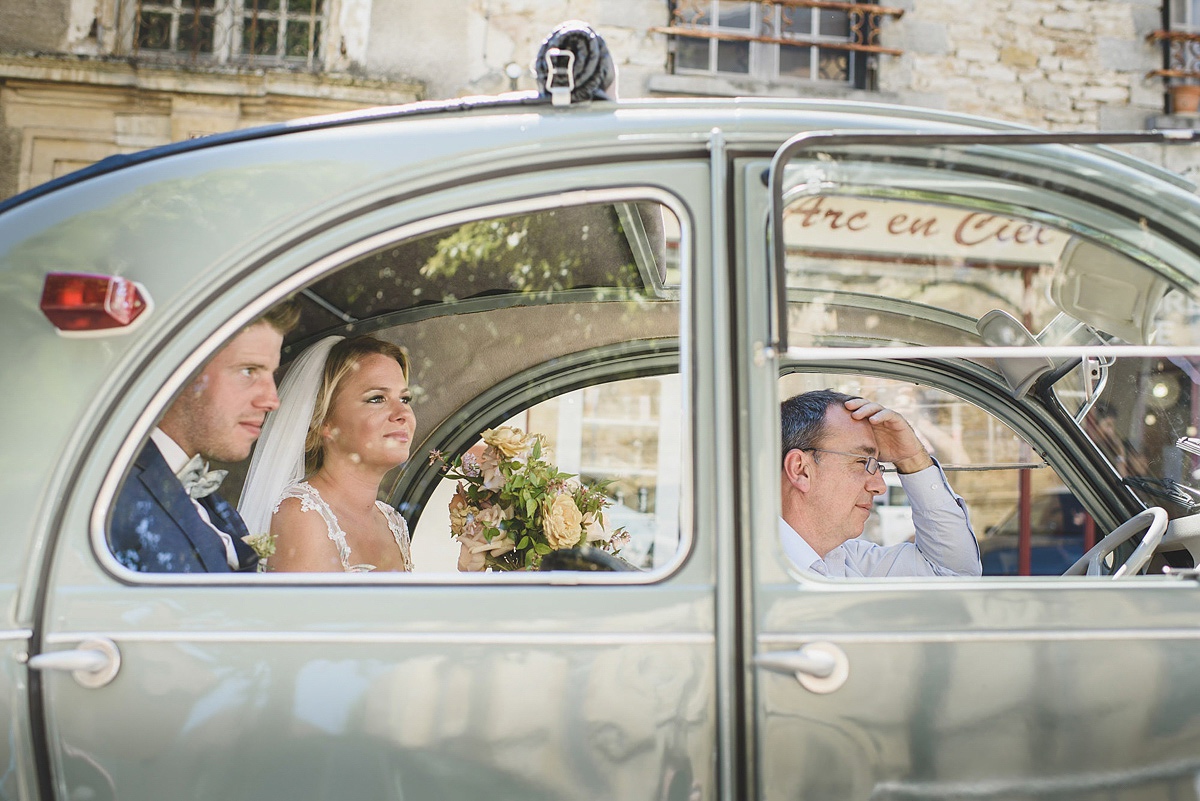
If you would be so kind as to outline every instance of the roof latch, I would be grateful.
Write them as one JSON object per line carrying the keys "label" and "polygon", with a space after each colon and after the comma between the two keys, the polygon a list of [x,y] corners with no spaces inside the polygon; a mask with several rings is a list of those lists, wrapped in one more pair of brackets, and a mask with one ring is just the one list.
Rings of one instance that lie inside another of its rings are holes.
{"label": "roof latch", "polygon": [[555,106],[566,106],[593,101],[607,101],[616,99],[611,90],[615,82],[616,70],[611,55],[603,39],[588,24],[578,21],[569,21],[557,26],[542,43],[533,64],[538,87],[539,101],[549,101]]}
{"label": "roof latch", "polygon": [[545,58],[547,73],[547,89],[551,97],[552,105],[556,106],[569,105],[571,101],[571,94],[575,87],[574,74],[575,53],[571,51],[558,48],[548,48],[545,54]]}

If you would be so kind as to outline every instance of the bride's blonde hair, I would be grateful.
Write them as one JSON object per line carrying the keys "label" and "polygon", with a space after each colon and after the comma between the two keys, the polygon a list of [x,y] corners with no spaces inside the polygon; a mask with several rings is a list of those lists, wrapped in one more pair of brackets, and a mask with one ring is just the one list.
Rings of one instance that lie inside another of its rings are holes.
{"label": "bride's blonde hair", "polygon": [[321,429],[327,417],[334,398],[343,380],[355,367],[360,360],[366,356],[378,354],[395,360],[401,367],[405,380],[409,381],[409,359],[407,353],[402,347],[375,337],[363,335],[344,339],[331,347],[325,362],[322,380],[317,395],[305,442],[305,472],[310,475],[320,468],[323,462],[323,445]]}

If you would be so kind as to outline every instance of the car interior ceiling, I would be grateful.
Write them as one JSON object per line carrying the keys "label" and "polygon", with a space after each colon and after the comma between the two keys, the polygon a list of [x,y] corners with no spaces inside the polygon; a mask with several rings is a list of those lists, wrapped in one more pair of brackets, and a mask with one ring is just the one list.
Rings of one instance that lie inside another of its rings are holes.
{"label": "car interior ceiling", "polygon": [[[280,376],[286,373],[288,361],[317,339],[332,334],[368,333],[403,347],[409,353],[417,423],[413,453],[427,451],[429,439],[461,405],[533,367],[621,342],[660,340],[677,353],[680,311],[675,294],[664,286],[667,243],[663,220],[670,212],[657,203],[635,202],[561,207],[504,218],[485,219],[407,239],[352,261],[300,292],[301,322],[286,339]],[[540,264],[565,265],[566,282],[548,271],[530,278],[525,266]],[[230,490],[242,482],[245,465],[228,464]],[[635,302],[636,314],[626,305]]]}

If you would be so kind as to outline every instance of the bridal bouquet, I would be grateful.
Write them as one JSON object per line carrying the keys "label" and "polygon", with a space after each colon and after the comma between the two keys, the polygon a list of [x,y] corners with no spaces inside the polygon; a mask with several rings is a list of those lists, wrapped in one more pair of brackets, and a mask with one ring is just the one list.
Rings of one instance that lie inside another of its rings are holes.
{"label": "bridal bouquet", "polygon": [[610,530],[605,509],[611,500],[599,490],[583,486],[573,474],[562,472],[553,463],[541,435],[529,435],[511,426],[485,430],[481,436],[486,446],[480,458],[469,452],[449,464],[438,451],[431,454],[431,463],[440,459],[445,465],[445,475],[458,481],[457,490],[449,505],[452,536],[460,543],[459,571],[504,570],[538,570],[542,557],[554,550],[588,544],[614,553],[629,540],[623,529]]}

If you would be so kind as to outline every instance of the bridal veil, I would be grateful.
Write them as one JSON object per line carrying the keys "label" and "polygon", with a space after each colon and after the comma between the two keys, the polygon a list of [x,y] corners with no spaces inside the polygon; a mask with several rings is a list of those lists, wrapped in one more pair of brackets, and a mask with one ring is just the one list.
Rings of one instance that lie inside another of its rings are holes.
{"label": "bridal veil", "polygon": [[305,442],[330,349],[344,337],[330,336],[319,341],[304,351],[292,364],[279,386],[280,407],[268,416],[254,451],[238,506],[239,511],[251,536],[269,531],[271,516],[287,486],[305,477]]}

